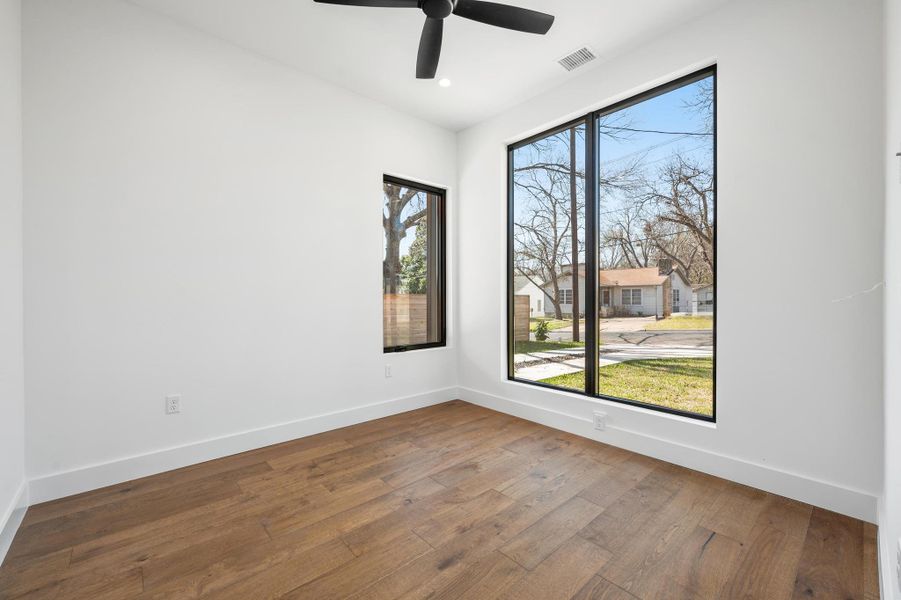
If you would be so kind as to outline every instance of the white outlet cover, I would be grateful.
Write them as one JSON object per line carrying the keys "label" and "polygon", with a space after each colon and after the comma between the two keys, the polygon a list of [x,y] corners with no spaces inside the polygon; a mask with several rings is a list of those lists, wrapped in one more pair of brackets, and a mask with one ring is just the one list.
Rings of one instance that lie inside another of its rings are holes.
{"label": "white outlet cover", "polygon": [[606,413],[600,412],[594,412],[593,424],[595,429],[602,431],[606,429],[606,421],[607,417]]}
{"label": "white outlet cover", "polygon": [[166,414],[176,414],[180,413],[180,405],[181,395],[167,395],[165,398],[165,410]]}

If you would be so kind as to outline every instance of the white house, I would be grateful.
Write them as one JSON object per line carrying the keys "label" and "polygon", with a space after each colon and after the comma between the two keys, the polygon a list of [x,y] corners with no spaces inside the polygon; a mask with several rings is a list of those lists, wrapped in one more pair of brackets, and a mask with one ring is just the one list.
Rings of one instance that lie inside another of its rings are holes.
{"label": "white house", "polygon": [[705,285],[694,286],[692,294],[692,312],[696,314],[699,313],[712,313],[714,309],[714,288],[712,284],[703,284]]}
{"label": "white house", "polygon": [[665,266],[632,269],[600,270],[598,279],[599,289],[598,303],[602,317],[621,316],[654,316],[661,318],[674,312],[677,298],[681,299],[685,297],[685,290],[691,288],[678,271]]}
{"label": "white house", "polygon": [[[657,267],[625,269],[600,270],[598,280],[599,289],[598,304],[602,317],[626,316],[655,316],[662,318],[673,313],[688,312],[692,311],[692,287],[678,269],[673,269],[669,261],[661,261]],[[558,279],[558,294],[560,298],[562,313],[572,315],[573,286],[569,271]],[[584,314],[585,285],[584,265],[580,265],[579,290],[579,313]],[[545,316],[554,315],[554,302],[545,301]],[[549,295],[553,293],[549,283],[544,286]]]}
{"label": "white house", "polygon": [[518,296],[529,296],[530,300],[530,317],[535,317],[544,315],[544,308],[546,303],[548,303],[548,298],[545,292],[537,285],[528,278],[524,276],[516,276],[514,279],[514,294]]}
{"label": "white house", "polygon": [[686,313],[691,312],[692,308],[693,291],[691,285],[687,282],[687,278],[677,269],[673,269],[669,274],[671,289],[671,297],[672,313]]}

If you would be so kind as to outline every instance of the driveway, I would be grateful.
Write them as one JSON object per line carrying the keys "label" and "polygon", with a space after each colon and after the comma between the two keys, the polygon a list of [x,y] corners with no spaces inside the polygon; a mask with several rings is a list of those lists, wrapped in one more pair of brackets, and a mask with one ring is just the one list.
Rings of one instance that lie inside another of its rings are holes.
{"label": "driveway", "polygon": [[627,317],[600,319],[600,330],[603,332],[607,331],[626,332],[643,331],[647,326],[656,322],[656,318],[652,316],[650,317]]}
{"label": "driveway", "polygon": [[633,332],[601,331],[602,348],[607,345],[628,344],[645,347],[672,347],[713,348],[713,330],[674,330],[670,331],[637,331]]}
{"label": "driveway", "polygon": [[[601,319],[600,324],[602,346],[613,344],[631,344],[639,346],[671,347],[713,348],[713,334],[711,330],[674,330],[644,331],[645,327],[657,321],[654,317],[633,317],[631,318],[621,318]],[[572,331],[568,329],[549,331],[549,341],[572,341]],[[581,333],[584,340],[584,329]]]}
{"label": "driveway", "polygon": [[[603,367],[625,361],[673,358],[708,358],[713,356],[713,334],[711,330],[643,331],[646,326],[657,321],[654,317],[620,318],[602,319],[600,323],[601,335],[601,345],[599,349],[599,366]],[[517,377],[533,381],[584,370],[584,352],[578,349],[563,349],[531,354],[519,354],[514,357]],[[572,330],[556,330],[548,333],[550,341],[572,341]]]}
{"label": "driveway", "polygon": [[[656,321],[655,317],[632,317],[628,318],[612,318],[600,320],[600,328],[601,332],[611,331],[622,332],[635,332],[642,331],[649,325]],[[549,333],[549,339],[556,341],[572,341],[572,332],[570,328],[551,331]],[[581,326],[582,333],[584,331],[584,320]]]}

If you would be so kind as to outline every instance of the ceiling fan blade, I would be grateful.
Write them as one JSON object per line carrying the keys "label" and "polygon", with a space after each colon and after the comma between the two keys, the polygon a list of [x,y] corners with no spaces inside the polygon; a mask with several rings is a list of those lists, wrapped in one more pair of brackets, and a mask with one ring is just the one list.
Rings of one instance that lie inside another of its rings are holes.
{"label": "ceiling fan blade", "polygon": [[427,18],[422,32],[418,54],[416,72],[417,79],[433,79],[436,74],[439,62],[441,51],[443,35],[443,20],[439,19]]}
{"label": "ceiling fan blade", "polygon": [[314,2],[338,5],[376,7],[403,8],[419,8],[419,0],[314,0]]}
{"label": "ceiling fan blade", "polygon": [[461,17],[483,23],[512,30],[545,35],[554,23],[554,16],[531,10],[497,3],[478,0],[458,0],[454,10],[454,14]]}

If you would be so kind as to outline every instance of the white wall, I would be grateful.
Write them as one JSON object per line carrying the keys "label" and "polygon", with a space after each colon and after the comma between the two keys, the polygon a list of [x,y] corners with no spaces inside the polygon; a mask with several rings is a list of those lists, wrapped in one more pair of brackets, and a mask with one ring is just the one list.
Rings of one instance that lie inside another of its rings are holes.
{"label": "white wall", "polygon": [[14,512],[25,500],[23,346],[22,269],[22,126],[21,103],[21,0],[0,0],[0,563],[5,554],[14,526],[10,521],[15,518]]}
{"label": "white wall", "polygon": [[901,589],[896,566],[900,559],[898,545],[901,538],[901,368],[901,254],[901,159],[895,156],[901,149],[901,0],[885,0],[886,46],[885,50],[886,100],[887,117],[885,158],[886,170],[886,217],[885,221],[886,239],[886,255],[885,358],[885,493],[881,507],[879,536],[882,549],[883,600],[901,599]]}
{"label": "white wall", "polygon": [[[36,501],[386,413],[453,397],[457,378],[452,307],[450,348],[383,357],[381,305],[381,176],[386,172],[448,187],[456,183],[455,135],[124,3],[111,0],[28,0],[24,12],[26,389],[28,394],[28,471]],[[164,394],[182,393],[182,415],[164,416]],[[412,396],[409,400],[337,415],[331,413]],[[394,378],[384,378],[384,365],[391,360]],[[449,191],[451,220],[455,212],[455,189]],[[216,438],[253,431],[232,441]]]}
{"label": "white wall", "polygon": [[[882,297],[879,291],[835,302],[882,281],[883,194],[881,1],[875,0],[764,0],[755,2],[735,2],[577,76],[564,85],[461,134],[458,149],[460,180],[459,260],[460,376],[465,398],[871,520],[882,481]],[[504,326],[505,237],[505,144],[714,62],[719,65],[718,416],[716,427],[610,403],[603,403],[505,381]],[[760,281],[770,290],[802,290],[803,302],[796,307],[778,297],[774,305],[759,301]],[[602,404],[612,429],[598,434],[591,429],[590,412]]]}

